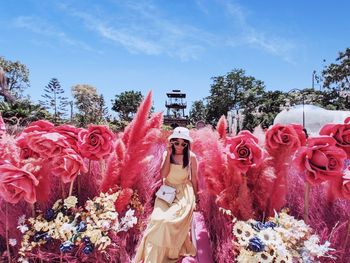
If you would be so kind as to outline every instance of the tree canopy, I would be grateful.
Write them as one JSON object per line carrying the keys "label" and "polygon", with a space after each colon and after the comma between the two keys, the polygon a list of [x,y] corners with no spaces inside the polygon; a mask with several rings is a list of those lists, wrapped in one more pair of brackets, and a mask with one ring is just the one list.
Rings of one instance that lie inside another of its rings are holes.
{"label": "tree canopy", "polygon": [[133,117],[136,112],[138,107],[142,101],[143,100],[143,96],[140,91],[135,91],[131,90],[133,91],[125,91],[117,95],[116,95],[114,100],[112,100],[112,110],[116,112],[117,112],[118,115],[121,121],[127,121],[127,122],[131,121]]}

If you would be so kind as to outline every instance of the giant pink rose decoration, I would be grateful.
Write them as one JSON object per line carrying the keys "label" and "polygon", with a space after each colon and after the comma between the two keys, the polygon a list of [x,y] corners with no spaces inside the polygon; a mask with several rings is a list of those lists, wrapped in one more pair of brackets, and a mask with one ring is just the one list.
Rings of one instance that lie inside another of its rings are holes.
{"label": "giant pink rose decoration", "polygon": [[343,170],[344,162],[346,158],[346,153],[340,148],[336,146],[336,141],[332,137],[328,136],[309,138],[307,142],[307,146],[302,148],[298,154],[296,161],[298,168],[302,171],[306,170],[306,180],[311,184],[318,184],[335,178],[341,176]]}
{"label": "giant pink rose decoration", "polygon": [[20,149],[20,158],[22,159],[35,158],[39,158],[39,154],[33,151],[28,145],[26,138],[26,136],[19,136],[21,137],[17,138],[16,144]]}
{"label": "giant pink rose decoration", "polygon": [[51,122],[44,120],[39,120],[31,123],[23,130],[23,133],[30,133],[34,131],[47,132],[51,131],[52,128],[54,128],[54,124],[51,123]]}
{"label": "giant pink rose decoration", "polygon": [[98,125],[89,125],[88,130],[84,130],[80,131],[78,136],[79,138],[78,144],[80,152],[82,156],[92,160],[99,160],[108,156],[112,152],[113,148],[114,141],[115,135],[109,130],[108,126]]}
{"label": "giant pink rose decoration", "polygon": [[335,198],[340,198],[350,200],[350,166],[346,168],[343,173],[343,176],[335,179],[334,181],[333,179],[330,185],[331,189],[330,189]]}
{"label": "giant pink rose decoration", "polygon": [[305,145],[306,137],[301,125],[286,125],[276,124],[271,127],[266,133],[266,147],[269,153],[276,154],[281,154],[281,152],[292,152],[297,150],[300,146]]}
{"label": "giant pink rose decoration", "polygon": [[39,154],[41,157],[46,158],[50,158],[60,154],[65,148],[69,148],[70,147],[66,140],[66,137],[55,132],[32,132],[28,134],[27,133],[26,140],[28,145],[30,149]]}
{"label": "giant pink rose decoration", "polygon": [[64,183],[68,183],[73,181],[80,172],[86,172],[86,168],[85,167],[84,162],[81,156],[77,154],[74,150],[70,149],[66,150],[60,155],[55,156],[52,161],[52,174],[53,174],[61,178]]}
{"label": "giant pink rose decoration", "polygon": [[36,177],[30,172],[25,170],[25,167],[21,168],[18,168],[11,164],[4,164],[0,166],[0,194],[4,199],[6,201],[14,204],[19,202],[22,199],[32,204],[36,202],[36,187],[39,183]]}
{"label": "giant pink rose decoration", "polygon": [[349,123],[345,123],[343,124],[327,124],[322,127],[320,131],[320,135],[327,135],[331,136],[336,140],[337,146],[343,149],[347,154],[348,158],[350,158],[350,125]]}
{"label": "giant pink rose decoration", "polygon": [[227,137],[225,151],[226,152],[229,164],[230,164],[236,168],[238,168],[241,172],[246,173],[248,169],[254,166],[258,166],[262,163],[263,159],[263,151],[258,144],[258,139],[252,134],[248,131],[241,131],[237,136],[233,137]]}
{"label": "giant pink rose decoration", "polygon": [[79,152],[78,145],[78,135],[81,130],[82,130],[81,128],[77,128],[71,125],[66,125],[63,125],[55,127],[52,131],[56,132],[66,137],[66,140],[70,146],[74,151]]}

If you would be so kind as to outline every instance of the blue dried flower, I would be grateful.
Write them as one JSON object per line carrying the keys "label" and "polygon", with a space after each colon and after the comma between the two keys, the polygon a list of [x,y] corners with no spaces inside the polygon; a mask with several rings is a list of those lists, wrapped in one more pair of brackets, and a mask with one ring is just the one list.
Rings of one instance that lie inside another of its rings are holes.
{"label": "blue dried flower", "polygon": [[46,233],[43,238],[46,242],[50,242],[54,239],[47,233]]}
{"label": "blue dried flower", "polygon": [[46,210],[44,217],[46,220],[50,221],[54,219],[56,215],[54,210],[50,208],[51,209]]}
{"label": "blue dried flower", "polygon": [[257,223],[253,224],[252,223],[252,227],[255,231],[260,232],[262,230],[266,228],[264,223],[263,223],[259,221]]}
{"label": "blue dried flower", "polygon": [[265,246],[263,242],[257,237],[253,237],[255,238],[251,238],[249,241],[248,249],[249,249],[255,252],[259,252],[263,251]]}
{"label": "blue dried flower", "polygon": [[265,228],[273,228],[277,226],[277,224],[271,221],[269,221],[264,224]]}
{"label": "blue dried flower", "polygon": [[93,249],[93,245],[90,243],[88,244],[84,247],[82,251],[83,251],[84,254],[88,255],[92,253],[94,248]]}
{"label": "blue dried flower", "polygon": [[35,234],[33,238],[34,243],[35,242],[39,242],[41,239],[45,239],[44,238],[47,233],[48,232],[44,232],[40,231],[36,233]]}
{"label": "blue dried flower", "polygon": [[80,232],[85,232],[87,228],[87,225],[85,221],[81,221],[77,227],[77,231]]}
{"label": "blue dried flower", "polygon": [[73,249],[73,243],[71,241],[67,241],[63,243],[60,246],[60,251],[64,253],[71,252]]}
{"label": "blue dried flower", "polygon": [[82,241],[86,244],[90,244],[91,242],[89,237],[85,236],[82,238]]}

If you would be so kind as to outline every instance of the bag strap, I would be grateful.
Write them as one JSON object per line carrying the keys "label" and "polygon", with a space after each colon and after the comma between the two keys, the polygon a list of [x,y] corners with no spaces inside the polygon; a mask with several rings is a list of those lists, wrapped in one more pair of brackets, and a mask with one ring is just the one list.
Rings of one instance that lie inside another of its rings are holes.
{"label": "bag strap", "polygon": [[192,168],[191,157],[192,159],[191,154],[191,150],[189,153],[189,179],[192,180]]}

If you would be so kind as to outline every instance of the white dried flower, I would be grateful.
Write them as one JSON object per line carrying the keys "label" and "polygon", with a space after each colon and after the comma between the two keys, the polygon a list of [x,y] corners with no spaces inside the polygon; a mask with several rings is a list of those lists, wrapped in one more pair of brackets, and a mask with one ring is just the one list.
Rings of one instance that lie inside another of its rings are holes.
{"label": "white dried flower", "polygon": [[9,245],[11,245],[13,247],[17,245],[17,240],[13,238],[10,238],[9,241]]}
{"label": "white dried flower", "polygon": [[67,197],[64,201],[64,205],[69,209],[70,208],[76,207],[75,206],[77,203],[78,202],[77,197],[73,196],[71,196]]}

